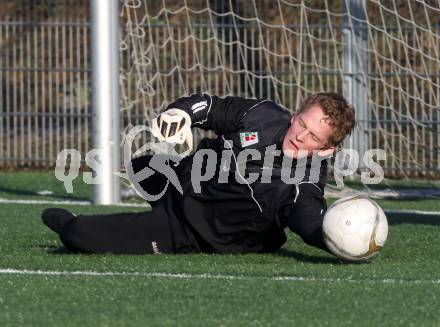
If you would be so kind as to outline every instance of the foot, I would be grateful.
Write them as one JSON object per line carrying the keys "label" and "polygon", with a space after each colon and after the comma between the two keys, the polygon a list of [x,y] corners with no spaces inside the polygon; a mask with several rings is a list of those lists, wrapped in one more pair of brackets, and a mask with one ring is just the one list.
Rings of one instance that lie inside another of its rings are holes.
{"label": "foot", "polygon": [[58,208],[48,208],[50,209],[45,209],[42,214],[42,219],[45,225],[46,225],[51,229],[57,233],[59,234],[64,226],[71,220],[76,218],[77,217],[67,210]]}

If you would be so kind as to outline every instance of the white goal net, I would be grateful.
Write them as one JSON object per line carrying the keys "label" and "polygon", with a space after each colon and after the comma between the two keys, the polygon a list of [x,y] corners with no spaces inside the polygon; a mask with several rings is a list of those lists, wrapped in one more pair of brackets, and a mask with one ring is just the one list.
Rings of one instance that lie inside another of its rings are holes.
{"label": "white goal net", "polygon": [[169,103],[181,96],[197,92],[205,92],[221,96],[232,95],[270,99],[294,111],[305,97],[314,92],[323,91],[342,92],[357,109],[358,128],[346,145],[361,152],[368,148],[380,148],[386,151],[387,159],[383,164],[387,176],[411,176],[438,177],[440,173],[440,110],[440,1],[380,0],[307,1],[279,0],[270,1],[196,0],[171,1],[123,0],[121,8],[121,40],[120,44],[122,105],[126,125],[137,125],[154,116]]}

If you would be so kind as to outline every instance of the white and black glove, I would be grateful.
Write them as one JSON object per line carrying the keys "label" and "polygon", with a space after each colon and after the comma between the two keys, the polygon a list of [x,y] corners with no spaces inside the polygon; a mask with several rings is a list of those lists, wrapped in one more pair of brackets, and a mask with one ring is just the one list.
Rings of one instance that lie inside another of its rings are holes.
{"label": "white and black glove", "polygon": [[193,148],[193,137],[191,129],[191,119],[188,113],[180,109],[174,108],[166,110],[152,121],[151,131],[152,135],[160,140],[172,144],[186,144],[188,154]]}

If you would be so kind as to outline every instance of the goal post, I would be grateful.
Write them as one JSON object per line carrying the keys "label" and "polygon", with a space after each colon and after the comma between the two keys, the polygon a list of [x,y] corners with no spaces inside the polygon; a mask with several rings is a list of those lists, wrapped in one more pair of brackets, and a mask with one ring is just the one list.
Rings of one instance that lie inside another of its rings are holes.
{"label": "goal post", "polygon": [[92,98],[92,129],[93,149],[98,150],[96,159],[100,164],[99,168],[100,180],[94,186],[92,203],[97,204],[116,204],[120,202],[120,177],[114,173],[120,171],[120,99],[119,76],[119,0],[90,0],[91,22],[91,36]]}
{"label": "goal post", "polygon": [[345,144],[348,148],[355,149],[362,154],[369,150],[368,128],[369,118],[367,77],[368,73],[368,55],[366,50],[368,47],[368,36],[366,6],[366,0],[343,0],[343,12],[344,16],[342,24],[343,64],[343,95],[347,100],[356,110],[356,119],[357,125],[350,136],[346,139]]}

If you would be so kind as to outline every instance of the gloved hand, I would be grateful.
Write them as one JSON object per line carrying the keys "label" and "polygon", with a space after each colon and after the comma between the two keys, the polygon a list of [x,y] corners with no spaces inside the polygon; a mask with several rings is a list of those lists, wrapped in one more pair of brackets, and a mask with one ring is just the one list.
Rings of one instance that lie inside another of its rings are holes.
{"label": "gloved hand", "polygon": [[192,124],[190,116],[185,111],[176,108],[172,108],[167,110],[157,117],[153,119],[151,129],[151,133],[161,141],[173,144],[183,144],[186,142],[188,154],[193,148],[193,136],[191,130],[191,124]]}

